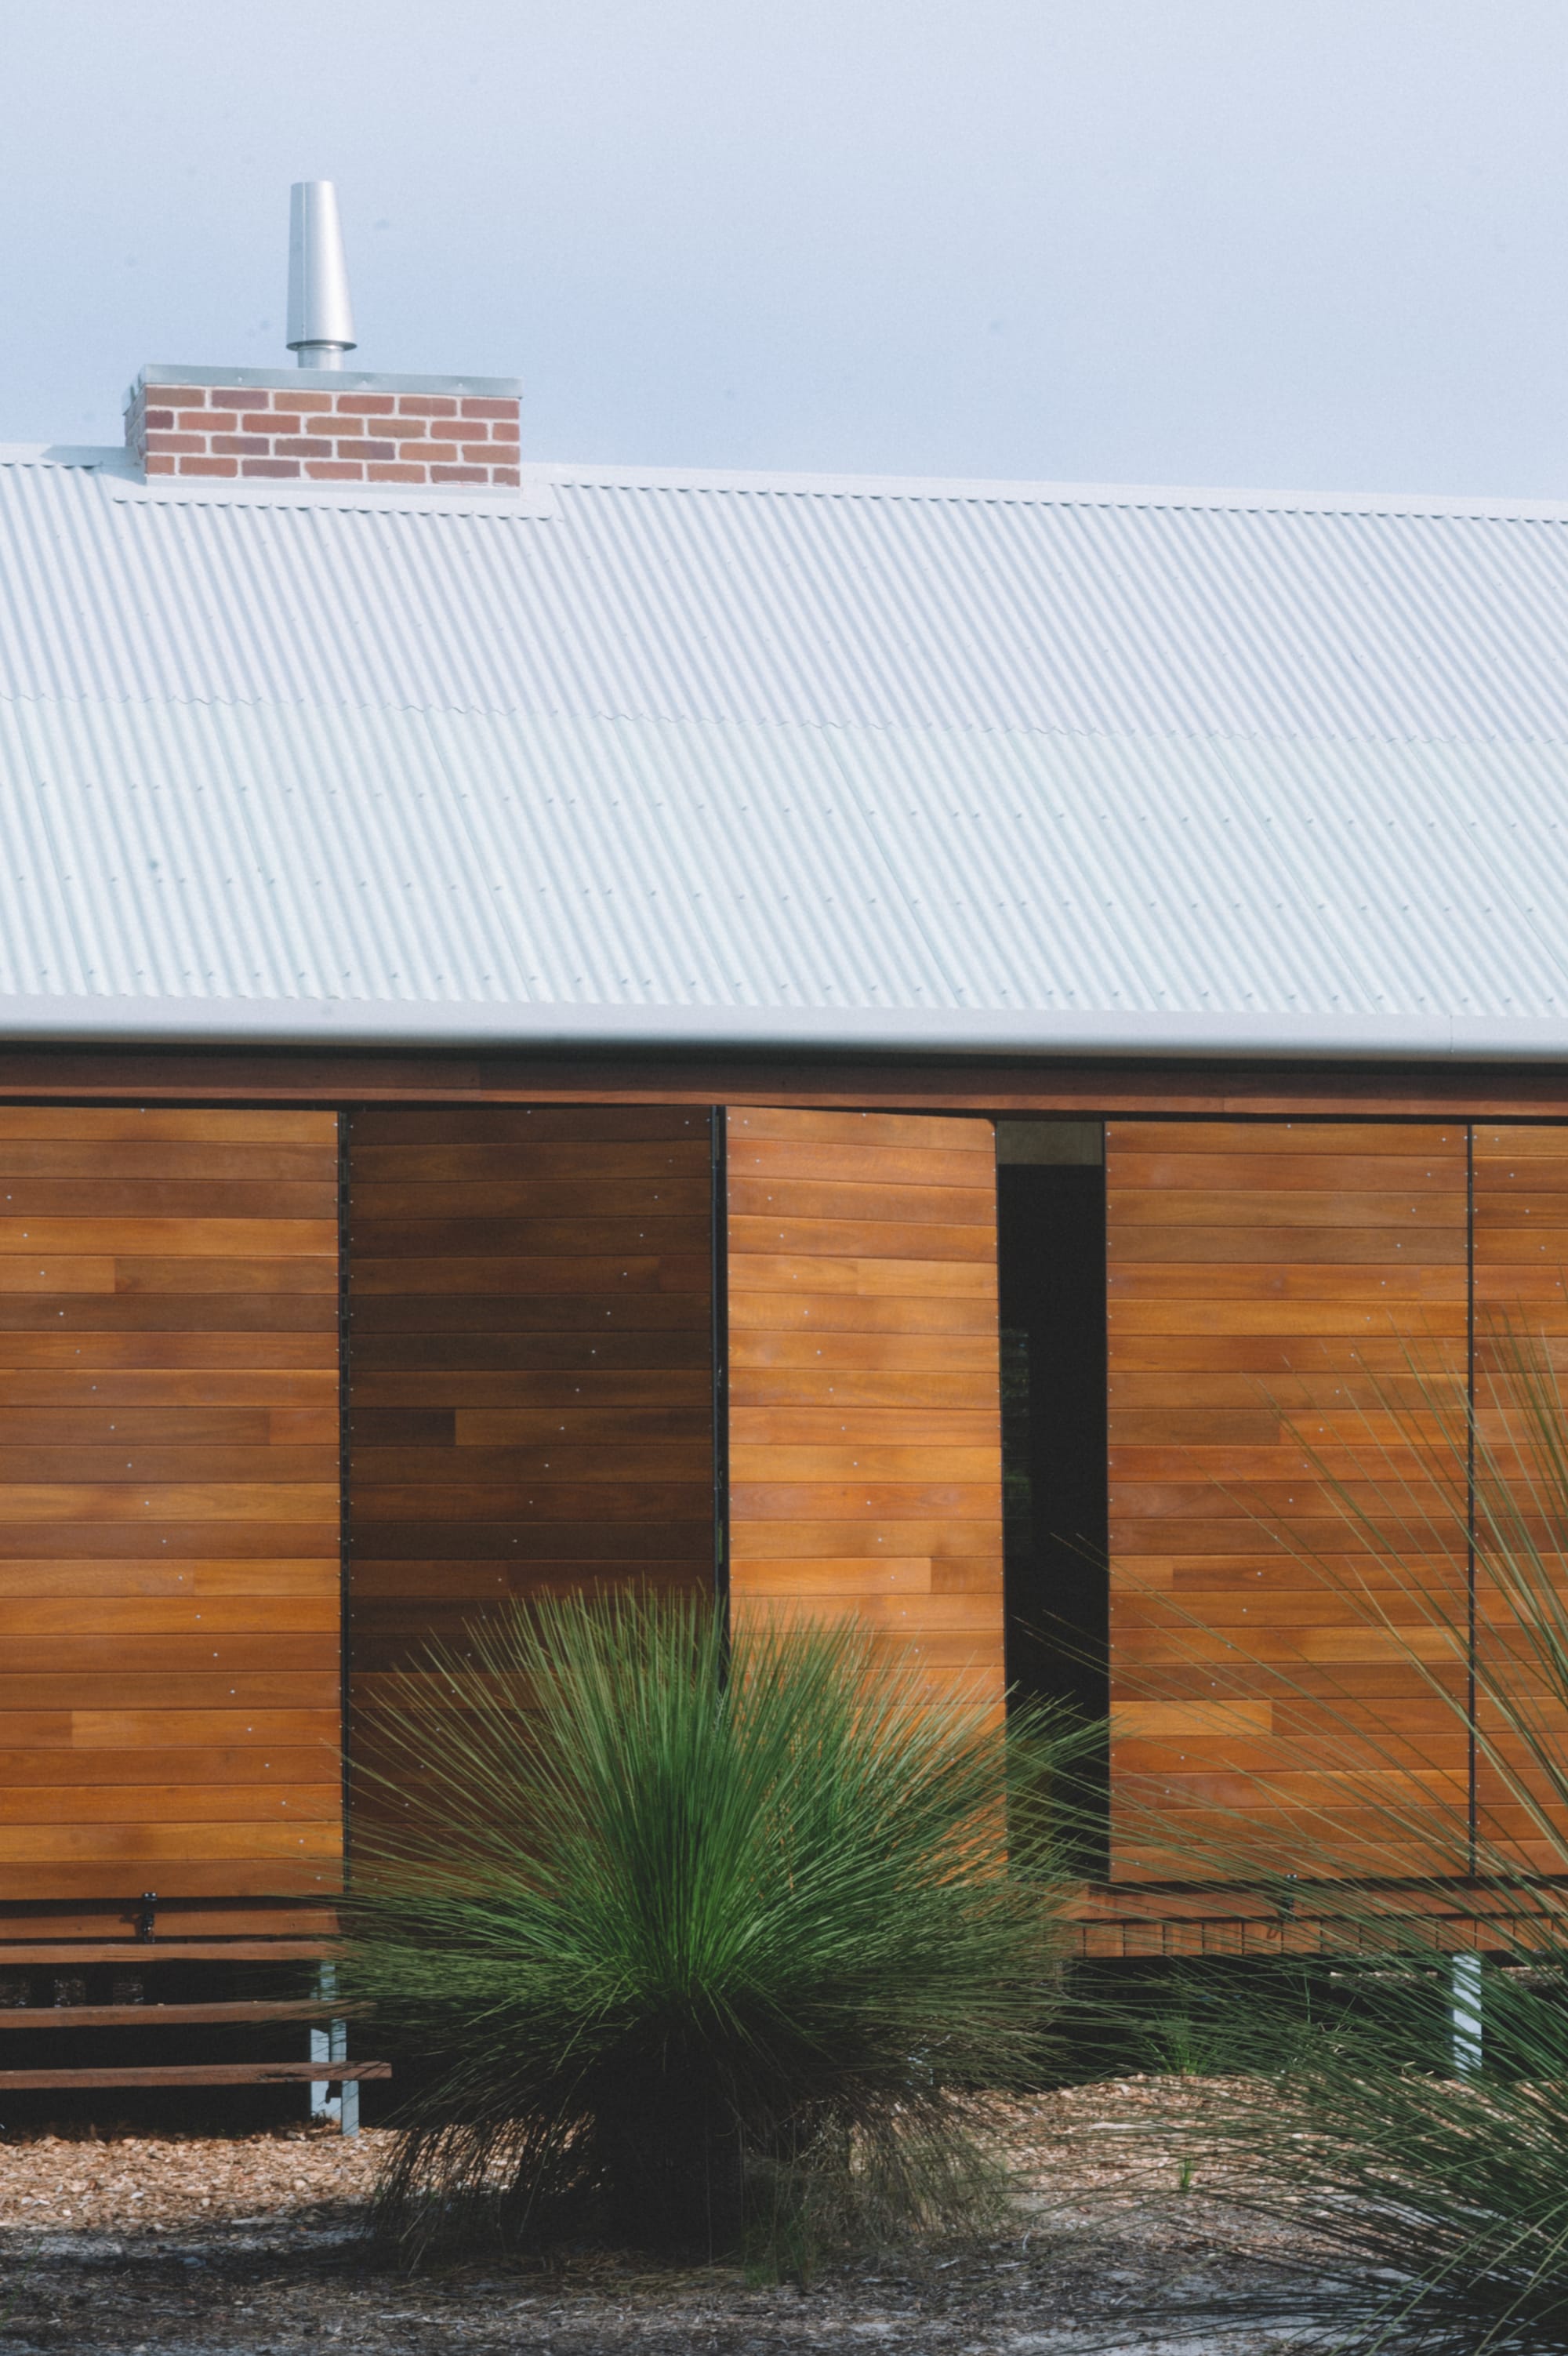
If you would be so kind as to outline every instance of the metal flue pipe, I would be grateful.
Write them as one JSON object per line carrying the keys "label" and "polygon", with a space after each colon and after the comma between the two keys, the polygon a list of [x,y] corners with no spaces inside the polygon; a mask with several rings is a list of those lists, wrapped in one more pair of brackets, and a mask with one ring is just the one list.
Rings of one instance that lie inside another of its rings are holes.
{"label": "metal flue pipe", "polygon": [[334,183],[328,181],[304,181],[292,186],[286,342],[302,368],[341,368],[343,354],[357,348],[340,222]]}

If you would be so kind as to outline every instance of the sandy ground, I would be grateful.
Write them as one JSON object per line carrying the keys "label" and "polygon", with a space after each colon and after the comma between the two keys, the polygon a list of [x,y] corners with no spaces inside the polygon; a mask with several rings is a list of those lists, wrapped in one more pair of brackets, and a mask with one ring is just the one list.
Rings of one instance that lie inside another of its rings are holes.
{"label": "sandy ground", "polygon": [[233,2138],[38,2139],[0,2144],[0,2355],[279,2356],[295,2350],[343,2348],[417,2356],[814,2356],[860,2348],[944,2356],[1244,2356],[1311,2344],[1315,2334],[1282,2326],[1214,2329],[1202,2322],[1217,2291],[1279,2297],[1278,2262],[1305,2254],[1241,2235],[1197,2193],[1177,2192],[1178,2169],[1155,2139],[1125,2136],[1170,2098],[1155,2081],[1055,2094],[1011,2113],[1008,2143],[1023,2190],[1017,2227],[1000,2239],[827,2271],[804,2286],[750,2284],[736,2267],[661,2270],[629,2256],[571,2260],[552,2268],[489,2261],[449,2267],[409,2281],[382,2266],[361,2238],[362,2208],[386,2138],[296,2131]]}

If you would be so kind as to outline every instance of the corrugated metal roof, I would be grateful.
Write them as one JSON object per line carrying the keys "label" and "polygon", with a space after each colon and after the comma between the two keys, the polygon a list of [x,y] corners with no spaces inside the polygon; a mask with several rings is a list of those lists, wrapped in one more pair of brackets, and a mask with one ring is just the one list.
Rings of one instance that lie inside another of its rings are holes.
{"label": "corrugated metal roof", "polygon": [[0,1026],[12,1036],[789,1044],[1192,1052],[1559,1055],[1568,1048],[1568,508],[536,468],[519,504],[430,511],[360,496],[292,504],[141,493],[113,468],[25,453],[0,462]]}

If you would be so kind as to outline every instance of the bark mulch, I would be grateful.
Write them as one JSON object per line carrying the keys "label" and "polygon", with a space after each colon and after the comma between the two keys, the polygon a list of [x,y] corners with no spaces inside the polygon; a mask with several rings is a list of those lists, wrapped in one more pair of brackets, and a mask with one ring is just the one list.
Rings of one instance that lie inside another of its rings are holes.
{"label": "bark mulch", "polygon": [[935,2356],[1071,2356],[1096,2349],[1127,2356],[1243,2356],[1311,2343],[1301,2329],[1205,2325],[1216,2295],[1277,2292],[1279,2265],[1305,2254],[1238,2230],[1201,2197],[1177,2191],[1178,2167],[1155,2136],[1128,2135],[1181,2095],[1152,2081],[1064,2091],[1013,2108],[1006,2136],[1023,2193],[1015,2228],[984,2244],[945,2244],[822,2272],[803,2286],[753,2283],[735,2265],[662,2269],[633,2255],[569,2255],[549,2265],[483,2259],[403,2278],[363,2238],[364,2206],[387,2136],[296,2130],[223,2137],[47,2136],[0,2143],[0,2356],[284,2356],[286,2351],[340,2348],[421,2356],[816,2356],[863,2349]]}

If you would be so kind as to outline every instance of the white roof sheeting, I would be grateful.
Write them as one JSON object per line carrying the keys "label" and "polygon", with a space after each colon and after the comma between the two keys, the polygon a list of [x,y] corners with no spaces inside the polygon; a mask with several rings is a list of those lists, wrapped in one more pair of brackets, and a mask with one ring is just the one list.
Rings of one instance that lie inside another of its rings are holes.
{"label": "white roof sheeting", "polygon": [[108,454],[0,451],[0,1032],[17,1039],[821,1046],[1163,1053],[1562,1055],[1568,1035],[1568,507],[534,468],[517,502],[139,487]]}

